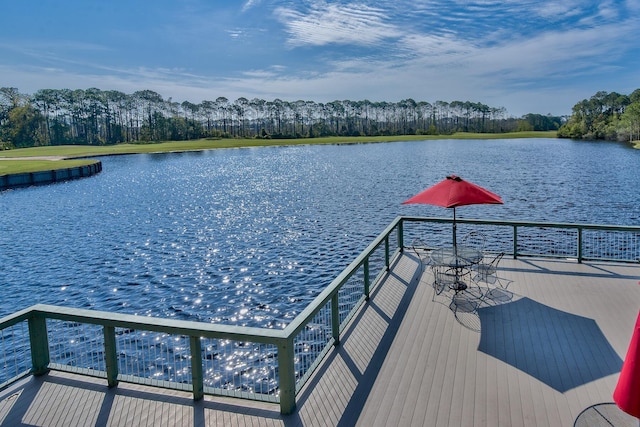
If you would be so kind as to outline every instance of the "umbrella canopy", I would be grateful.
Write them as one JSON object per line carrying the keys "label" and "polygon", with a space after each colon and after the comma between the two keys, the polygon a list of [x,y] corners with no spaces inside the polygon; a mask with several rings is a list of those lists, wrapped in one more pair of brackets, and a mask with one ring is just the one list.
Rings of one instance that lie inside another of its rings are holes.
{"label": "umbrella canopy", "polygon": [[640,418],[640,321],[640,312],[637,318],[636,323],[630,344],[622,368],[616,388],[613,395],[614,400],[620,409],[633,416]]}
{"label": "umbrella canopy", "polygon": [[460,206],[478,204],[504,204],[500,196],[469,181],[464,180],[456,175],[450,175],[444,180],[432,186],[418,194],[403,202],[403,204],[429,204],[449,208],[454,208]]}
{"label": "umbrella canopy", "polygon": [[456,217],[455,208],[459,206],[478,204],[503,204],[502,199],[496,194],[469,181],[464,180],[456,175],[450,175],[444,180],[432,186],[401,203],[404,204],[429,204],[449,208],[453,208],[453,240],[454,249],[457,245],[456,240]]}

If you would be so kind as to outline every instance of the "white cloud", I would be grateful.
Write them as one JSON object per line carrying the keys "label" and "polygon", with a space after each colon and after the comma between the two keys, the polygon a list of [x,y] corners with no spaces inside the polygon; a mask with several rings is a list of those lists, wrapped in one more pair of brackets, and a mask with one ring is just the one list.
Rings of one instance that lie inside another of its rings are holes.
{"label": "white cloud", "polygon": [[260,4],[261,0],[247,0],[244,4],[242,8],[242,12],[245,12],[250,9],[255,7]]}
{"label": "white cloud", "polygon": [[604,1],[599,4],[598,9],[598,15],[608,21],[611,21],[619,18],[619,10],[617,6],[613,0],[607,0],[609,1]]}
{"label": "white cloud", "polygon": [[546,1],[535,5],[531,10],[539,16],[548,19],[556,20],[557,19],[563,19],[578,15],[582,12],[582,4],[585,1],[579,0],[564,0],[562,1]]}
{"label": "white cloud", "polygon": [[285,25],[289,38],[289,45],[293,47],[308,45],[344,44],[365,45],[373,45],[389,38],[398,37],[402,33],[393,25],[385,22],[385,15],[382,9],[373,8],[363,4],[352,3],[347,5],[321,3],[314,3],[306,12],[282,7],[276,9],[275,13],[280,22]]}
{"label": "white cloud", "polygon": [[456,38],[454,34],[433,35],[416,33],[405,36],[401,41],[400,47],[409,55],[427,60],[431,64],[438,64],[449,63],[457,58],[473,53],[477,48],[467,41]]}
{"label": "white cloud", "polygon": [[241,29],[234,29],[230,30],[227,30],[226,32],[232,39],[236,39],[242,36],[244,31]]}

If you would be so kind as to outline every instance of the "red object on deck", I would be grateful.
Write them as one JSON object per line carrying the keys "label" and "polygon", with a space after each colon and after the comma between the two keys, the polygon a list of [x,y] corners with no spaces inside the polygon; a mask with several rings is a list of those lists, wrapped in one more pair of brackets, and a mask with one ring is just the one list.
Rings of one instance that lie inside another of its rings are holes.
{"label": "red object on deck", "polygon": [[456,207],[465,205],[484,204],[503,204],[502,199],[496,194],[484,188],[463,179],[455,175],[450,175],[445,179],[408,199],[401,204],[427,204],[439,206],[447,208],[453,208],[453,247],[457,248],[456,235]]}
{"label": "red object on deck", "polygon": [[616,404],[625,412],[640,419],[640,312],[639,312],[632,337],[613,397]]}
{"label": "red object on deck", "polygon": [[478,204],[502,204],[503,202],[499,196],[492,192],[455,175],[446,176],[446,179],[432,186],[420,193],[403,202],[403,204],[430,204],[447,208],[454,208],[458,206]]}

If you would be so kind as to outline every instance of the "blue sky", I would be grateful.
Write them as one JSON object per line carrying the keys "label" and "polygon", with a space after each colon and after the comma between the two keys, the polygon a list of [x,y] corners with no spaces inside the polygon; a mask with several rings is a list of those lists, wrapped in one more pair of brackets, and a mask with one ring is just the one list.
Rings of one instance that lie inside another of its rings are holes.
{"label": "blue sky", "polygon": [[232,101],[239,97],[327,102],[337,99],[391,101],[412,98],[418,101],[472,101],[505,108],[512,117],[532,113],[570,114],[573,105],[601,90],[629,94],[640,86],[640,0],[505,0],[387,0],[365,1],[270,0],[129,0],[125,1],[65,0],[0,0],[0,86],[16,87],[23,93],[34,94],[38,89],[53,88],[118,90],[128,93],[149,89],[175,101],[201,102],[223,96]]}

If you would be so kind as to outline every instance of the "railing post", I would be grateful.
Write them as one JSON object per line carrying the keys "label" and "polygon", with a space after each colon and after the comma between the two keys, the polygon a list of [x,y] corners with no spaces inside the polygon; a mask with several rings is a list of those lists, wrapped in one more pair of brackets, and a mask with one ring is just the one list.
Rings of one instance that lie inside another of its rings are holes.
{"label": "railing post", "polygon": [[32,364],[32,373],[37,376],[45,374],[49,371],[48,366],[50,359],[48,337],[46,322],[46,318],[37,315],[28,319]]}
{"label": "railing post", "polygon": [[200,337],[194,336],[190,336],[191,366],[192,378],[193,396],[194,400],[201,400],[204,396],[202,354],[202,349]]}
{"label": "railing post", "polygon": [[390,250],[389,237],[388,233],[385,237],[385,254],[386,270],[389,271],[390,267]]}
{"label": "railing post", "polygon": [[582,227],[578,226],[577,228],[578,234],[578,243],[577,241],[578,247],[578,252],[577,256],[578,260],[578,263],[582,263],[583,251],[583,244]]}
{"label": "railing post", "polygon": [[332,297],[331,302],[331,316],[332,336],[334,340],[334,344],[335,346],[339,345],[340,341],[340,327],[339,304],[339,296],[337,291]]}
{"label": "railing post", "polygon": [[119,372],[117,356],[117,348],[115,334],[115,328],[112,326],[104,326],[103,330],[105,351],[105,362],[106,366],[108,387],[115,387],[118,383],[118,379],[117,379]]}
{"label": "railing post", "polygon": [[280,401],[280,408],[281,414],[285,415],[292,414],[295,410],[296,405],[295,396],[295,374],[294,351],[294,342],[293,337],[288,337],[278,343],[278,361]]}
{"label": "railing post", "polygon": [[404,233],[403,228],[404,220],[402,219],[398,222],[397,235],[398,244],[400,251],[403,251],[404,245]]}
{"label": "railing post", "polygon": [[369,301],[370,295],[370,284],[369,263],[369,257],[367,257],[364,262],[364,290],[365,300]]}
{"label": "railing post", "polygon": [[518,254],[517,247],[518,249],[517,234],[517,225],[514,225],[513,228],[513,258],[516,259]]}

